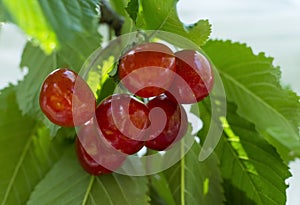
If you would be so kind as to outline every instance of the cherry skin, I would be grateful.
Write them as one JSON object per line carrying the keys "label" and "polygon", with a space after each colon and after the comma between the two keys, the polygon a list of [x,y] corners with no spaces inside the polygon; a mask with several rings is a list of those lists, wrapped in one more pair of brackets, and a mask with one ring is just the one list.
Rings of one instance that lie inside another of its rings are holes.
{"label": "cherry skin", "polygon": [[[167,93],[168,96],[173,99],[175,98],[178,103],[183,104],[190,104],[198,102],[207,97],[212,89],[214,81],[213,73],[211,64],[206,57],[199,53],[193,50],[183,50],[175,53],[176,59],[176,73],[179,74],[175,77],[171,87],[170,88]],[[174,98],[170,97],[173,96]]]}
{"label": "cherry skin", "polygon": [[125,94],[116,94],[103,100],[97,108],[96,111],[96,119],[100,129],[103,135],[110,144],[116,149],[120,151],[129,155],[133,154],[139,151],[144,145],[147,132],[146,132],[149,125],[149,121],[148,117],[149,111],[147,106],[129,95]]}
{"label": "cherry skin", "polygon": [[105,141],[104,137],[100,135],[97,131],[97,127],[94,126],[93,119],[79,128],[78,136],[76,139],[75,144],[77,157],[83,169],[87,172],[93,175],[98,175],[107,174],[112,172],[116,170],[122,165],[126,158],[124,154],[123,155],[112,147]]}
{"label": "cherry skin", "polygon": [[39,99],[40,108],[50,121],[60,126],[72,127],[81,125],[89,120],[93,116],[95,109],[96,105],[96,101],[95,97],[87,84],[78,74],[71,70],[67,69],[57,69],[48,75],[43,84],[41,88]]}
{"label": "cherry skin", "polygon": [[[171,100],[165,95],[162,95],[155,98],[148,102],[148,106],[150,111],[154,108],[160,108],[165,113],[165,117],[160,114],[150,115],[151,122],[150,133],[150,140],[146,142],[146,147],[155,150],[161,151],[167,149],[169,146],[178,141],[184,136],[187,130],[188,125],[187,120],[187,115],[183,107],[177,103]],[[166,118],[165,125],[163,129],[159,129],[162,120],[162,116]]]}
{"label": "cherry skin", "polygon": [[175,58],[174,54],[170,48],[163,44],[159,43],[155,43],[147,43],[141,44],[129,51],[120,59],[118,69],[119,77],[126,88],[131,92],[140,97],[147,98],[160,95],[162,93],[170,86],[174,77],[175,67]]}

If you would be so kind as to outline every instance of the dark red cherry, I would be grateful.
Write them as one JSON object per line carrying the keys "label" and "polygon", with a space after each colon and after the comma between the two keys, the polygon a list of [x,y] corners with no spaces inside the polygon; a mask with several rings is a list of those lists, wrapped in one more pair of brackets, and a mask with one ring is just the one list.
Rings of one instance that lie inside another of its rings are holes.
{"label": "dark red cherry", "polygon": [[174,79],[172,85],[166,94],[171,98],[171,94],[175,98],[178,103],[183,104],[190,104],[198,102],[207,97],[212,89],[214,81],[212,66],[208,59],[203,55],[193,50],[183,50],[175,53],[176,59],[176,73],[178,74]]}
{"label": "dark red cherry", "polygon": [[147,98],[160,95],[162,93],[171,85],[174,76],[175,66],[175,57],[171,49],[165,45],[160,43],[145,43],[139,45],[135,47],[129,51],[120,59],[118,69],[119,77],[121,81],[129,91],[140,97]]}
{"label": "dark red cherry", "polygon": [[48,75],[43,84],[41,88],[39,99],[40,108],[50,121],[60,126],[64,126],[68,127],[77,126],[81,125],[91,119],[94,113],[96,104],[96,100],[91,90],[87,84],[78,74],[71,70],[67,69],[57,69]]}
{"label": "dark red cherry", "polygon": [[[151,124],[150,131],[150,140],[146,142],[146,147],[155,150],[161,151],[166,149],[172,144],[180,140],[185,134],[187,130],[188,123],[187,122],[187,115],[183,107],[177,103],[171,100],[165,95],[161,95],[149,101],[148,106],[151,114],[150,115]],[[152,109],[159,108],[162,110],[152,114]],[[163,129],[161,129],[161,125],[162,121],[166,122],[165,123]],[[165,120],[162,120],[163,117]]]}
{"label": "dark red cherry", "polygon": [[105,139],[93,124],[93,119],[91,121],[81,126],[78,133],[78,136],[75,143],[76,147],[76,151],[79,162],[85,171],[93,175],[100,175],[110,173],[118,169],[126,159],[126,155],[119,152],[109,145],[105,140]]}
{"label": "dark red cherry", "polygon": [[125,94],[117,94],[104,99],[96,109],[96,118],[100,129],[107,141],[116,149],[122,152],[130,155],[135,153],[139,151],[144,145],[145,137],[147,137],[146,129],[147,129],[149,125],[149,121],[148,116],[149,111],[147,106],[129,95]]}

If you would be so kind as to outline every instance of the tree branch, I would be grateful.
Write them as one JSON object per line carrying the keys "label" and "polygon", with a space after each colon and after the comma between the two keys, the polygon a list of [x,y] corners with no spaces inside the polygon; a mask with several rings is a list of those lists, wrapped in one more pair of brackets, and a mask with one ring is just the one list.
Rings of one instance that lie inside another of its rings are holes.
{"label": "tree branch", "polygon": [[121,16],[116,12],[115,12],[106,0],[102,0],[100,1],[100,5],[101,17],[99,23],[104,23],[111,27],[114,31],[116,36],[122,35],[121,34],[121,30],[124,22],[124,18]]}

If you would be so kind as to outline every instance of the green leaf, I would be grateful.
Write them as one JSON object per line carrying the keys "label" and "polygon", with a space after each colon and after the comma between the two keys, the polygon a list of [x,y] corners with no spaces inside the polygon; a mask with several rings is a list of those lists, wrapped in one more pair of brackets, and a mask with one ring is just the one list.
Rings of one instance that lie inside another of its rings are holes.
{"label": "green leaf", "polygon": [[[40,204],[41,201],[44,204],[62,204],[63,201],[65,205],[70,204],[81,204],[85,194],[85,192],[89,184],[90,177],[88,174],[84,173],[79,164],[76,160],[76,155],[74,154],[74,150],[73,146],[67,150],[63,156],[53,167],[48,173],[40,182],[32,193],[28,202],[26,203],[29,205],[33,205]],[[68,194],[68,192],[71,193],[73,194]]]}
{"label": "green leaf", "polygon": [[45,204],[62,204],[66,205],[87,204],[93,204],[97,205],[100,204],[123,205],[145,205],[149,204],[147,194],[148,190],[146,177],[132,177],[115,174],[110,174],[97,177],[89,175],[81,168],[76,156],[74,147],[71,149],[67,150],[62,159],[56,163],[52,170],[47,175],[36,187],[29,200],[28,205],[33,205],[40,204],[41,200]]}
{"label": "green leaf", "polygon": [[[133,16],[136,20],[137,17],[134,17],[135,16],[135,12],[133,7],[135,7],[135,5],[131,5],[129,6],[130,0],[110,0],[110,4],[113,9],[114,10],[125,19],[122,25],[121,33],[124,34],[129,33],[135,31],[133,19],[131,18],[127,10],[128,5],[130,11],[129,11]],[[133,0],[134,3],[137,0]]]}
{"label": "green leaf", "polygon": [[40,110],[38,101],[39,97],[39,92],[42,84],[47,75],[57,67],[55,60],[55,55],[53,54],[49,56],[45,55],[43,51],[39,48],[34,46],[28,42],[24,49],[22,57],[21,66],[23,68],[28,67],[28,73],[25,77],[19,84],[17,91],[17,99],[20,108],[23,114],[29,114],[33,116],[42,117],[42,114]]}
{"label": "green leaf", "polygon": [[[60,67],[68,67],[72,69],[77,72],[79,72],[82,66],[85,61],[94,50],[99,47],[99,44],[101,39],[99,35],[92,36],[78,35],[71,44],[64,44],[60,51],[54,53],[50,55],[46,55],[40,48],[36,47],[30,43],[27,44],[24,50],[20,67],[27,67],[29,72],[25,77],[20,83],[17,90],[17,99],[21,110],[23,114],[28,114],[36,118],[45,119],[45,118],[40,109],[39,104],[39,96],[40,88],[44,80],[49,73],[56,69]],[[48,127],[52,127],[51,130],[57,130],[59,126],[53,126],[51,122],[45,121]],[[52,132],[55,134],[55,131]]]}
{"label": "green leaf", "polygon": [[150,189],[151,205],[176,205],[176,203],[173,197],[172,192],[170,188],[166,178],[164,174],[163,173],[159,173],[157,174],[151,175],[149,179],[150,179]]}
{"label": "green leaf", "polygon": [[6,16],[10,19],[9,20],[16,24],[28,35],[32,37],[38,41],[41,46],[45,51],[45,52],[50,53],[54,48],[58,46],[58,38],[55,32],[47,20],[47,17],[43,13],[43,11],[39,2],[31,0],[27,1],[20,1],[1,0],[6,12]]}
{"label": "green leaf", "polygon": [[224,201],[224,197],[221,182],[222,184],[221,174],[218,165],[218,160],[216,156],[212,155],[203,162],[199,162],[198,157],[200,150],[200,146],[198,143],[194,143],[193,147],[189,151],[178,163],[164,172],[165,175],[168,182],[174,198],[177,204],[185,205],[214,204],[220,204]]}
{"label": "green leaf", "polygon": [[44,51],[49,54],[61,46],[62,43],[68,42],[72,41],[78,33],[91,33],[96,34],[99,16],[98,1],[96,0],[79,0],[71,1],[67,0],[57,1],[36,1],[32,0],[24,1],[17,1],[3,0],[3,4],[8,17],[12,22],[16,24],[28,35],[34,38]]}
{"label": "green leaf", "polygon": [[209,41],[203,48],[216,66],[224,84],[228,100],[237,104],[238,109],[237,111],[240,116],[255,124],[255,128],[272,144],[276,147],[281,156],[287,161],[297,156],[300,157],[300,140],[298,127],[300,126],[300,108],[299,97],[291,91],[283,88],[280,84],[280,72],[279,68],[272,65],[273,58],[266,57],[263,53],[255,55],[251,49],[243,44],[214,40],[216,41]]}
{"label": "green leaf", "polygon": [[6,22],[5,14],[4,11],[5,13],[2,3],[2,1],[0,1],[0,30],[2,25],[1,26],[1,22]]}
{"label": "green leaf", "polygon": [[129,0],[110,0],[110,3],[114,10],[119,14],[123,16],[126,16],[126,9],[125,9],[129,2]]}
{"label": "green leaf", "polygon": [[[236,108],[233,104],[227,103],[227,118],[221,118],[224,129],[223,135],[220,140],[215,152],[218,156],[220,160],[220,165],[224,182],[224,187],[226,199],[229,204],[253,204],[260,205],[269,204],[284,205],[286,201],[286,187],[285,180],[291,176],[287,166],[285,165],[274,147],[269,144],[256,130],[253,124],[239,116],[236,112]],[[210,110],[207,105],[207,101],[199,104],[200,112],[205,116],[210,115]],[[209,126],[209,120],[204,120],[204,125]]]}
{"label": "green leaf", "polygon": [[87,204],[92,204],[96,205],[101,204],[124,205],[149,205],[148,187],[147,177],[134,177],[116,174],[107,175],[96,177],[92,188],[90,192],[88,192],[88,197]]}
{"label": "green leaf", "polygon": [[137,21],[137,27],[140,28],[150,30],[161,30],[177,34],[187,38],[195,43],[199,46],[201,46],[205,44],[211,32],[211,26],[207,20],[200,20],[194,24],[190,25],[184,25],[180,20],[177,13],[176,5],[178,1],[176,0],[167,0],[163,1],[159,0],[141,0],[142,8],[138,16]]}
{"label": "green leaf", "polygon": [[127,13],[128,13],[131,19],[132,19],[134,23],[136,23],[137,15],[138,17],[139,5],[139,0],[131,0],[128,4],[126,8],[125,8]]}
{"label": "green leaf", "polygon": [[0,91],[0,130],[1,134],[0,139],[0,165],[1,169],[0,176],[0,204],[16,204],[24,205],[35,186],[44,176],[59,157],[62,150],[66,145],[59,140],[51,141],[48,130],[40,126],[31,118],[22,116],[20,111],[16,102],[15,87],[10,87]]}
{"label": "green leaf", "polygon": [[115,82],[112,78],[108,78],[103,84],[101,88],[101,89],[98,90],[98,97],[97,102],[99,103],[107,97],[113,94],[115,90],[117,84]]}

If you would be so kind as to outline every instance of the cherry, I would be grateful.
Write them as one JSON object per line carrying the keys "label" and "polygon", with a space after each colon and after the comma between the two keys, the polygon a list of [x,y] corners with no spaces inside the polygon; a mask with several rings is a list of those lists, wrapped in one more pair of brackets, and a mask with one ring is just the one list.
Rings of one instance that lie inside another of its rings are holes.
{"label": "cherry", "polygon": [[175,98],[178,103],[183,104],[190,104],[198,102],[205,98],[209,94],[212,89],[214,80],[213,75],[212,67],[210,63],[207,58],[203,55],[193,50],[183,50],[175,53],[176,59],[176,73],[179,74],[175,77],[171,87],[166,94],[173,99]]}
{"label": "cherry", "polygon": [[147,106],[129,95],[125,94],[116,94],[103,100],[97,108],[96,111],[96,119],[100,129],[106,139],[115,149],[119,150],[124,153],[129,154],[133,154],[139,151],[144,145],[145,138],[146,134],[146,129],[149,125],[149,121],[148,116],[149,111]]}
{"label": "cherry", "polygon": [[57,69],[48,75],[43,84],[41,88],[39,99],[39,103],[42,111],[47,116],[49,120],[58,125],[67,127],[78,126],[82,124],[91,119],[94,113],[96,104],[96,100],[92,92],[87,84],[78,74],[71,70],[67,69]]}
{"label": "cherry", "polygon": [[118,68],[119,76],[123,85],[131,92],[140,97],[147,98],[160,95],[162,93],[171,85],[174,76],[175,66],[175,57],[171,49],[165,45],[160,43],[150,43],[144,43],[139,45],[135,47],[131,50],[126,53],[120,60]]}
{"label": "cherry", "polygon": [[89,173],[93,175],[100,175],[110,173],[118,169],[122,164],[125,161],[126,157],[123,153],[123,155],[112,147],[105,141],[104,137],[100,135],[97,131],[97,127],[94,126],[93,119],[79,128],[78,136],[75,141],[76,151],[79,162],[84,170]]}
{"label": "cherry", "polygon": [[[146,142],[146,147],[151,149],[160,151],[164,150],[174,143],[181,139],[185,134],[187,130],[188,123],[187,122],[187,115],[185,111],[182,106],[169,99],[166,95],[162,95],[155,98],[148,102],[148,106],[150,111],[154,108],[161,108],[165,115],[165,116],[158,113],[150,116],[151,122],[150,140]],[[166,118],[164,129],[160,130],[161,125],[162,117]]]}

